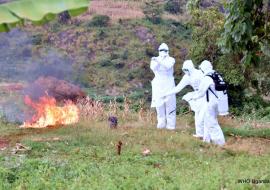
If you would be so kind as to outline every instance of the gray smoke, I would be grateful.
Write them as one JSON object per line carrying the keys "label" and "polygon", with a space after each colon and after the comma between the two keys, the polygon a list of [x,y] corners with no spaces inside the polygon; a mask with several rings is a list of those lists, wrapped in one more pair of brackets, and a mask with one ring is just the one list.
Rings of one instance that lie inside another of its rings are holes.
{"label": "gray smoke", "polygon": [[38,76],[53,76],[58,78],[67,80],[72,81],[74,74],[72,66],[72,60],[67,56],[62,54],[57,50],[50,47],[42,48],[36,48],[33,44],[34,37],[28,36],[27,33],[21,31],[16,28],[8,33],[0,33],[0,76],[1,80],[5,79],[15,81],[31,81],[35,80]]}
{"label": "gray smoke", "polygon": [[41,47],[35,44],[35,37],[29,35],[29,34],[18,29],[14,29],[7,33],[0,33],[0,92],[1,96],[0,101],[0,114],[11,122],[20,122],[24,121],[27,114],[25,114],[25,107],[23,103],[23,94],[19,91],[8,93],[2,91],[1,87],[3,83],[8,84],[11,82],[16,83],[30,84],[39,77],[44,76],[51,76],[71,82],[76,78],[73,66],[73,61],[70,57],[51,47]]}

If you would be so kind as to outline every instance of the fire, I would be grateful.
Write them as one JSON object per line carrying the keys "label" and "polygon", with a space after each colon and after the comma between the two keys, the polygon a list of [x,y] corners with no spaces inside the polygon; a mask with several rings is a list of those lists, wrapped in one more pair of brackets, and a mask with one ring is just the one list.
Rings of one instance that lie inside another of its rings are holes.
{"label": "fire", "polygon": [[40,98],[38,102],[34,102],[29,96],[25,96],[24,100],[25,104],[33,108],[36,112],[30,121],[24,122],[25,123],[19,127],[24,128],[42,128],[50,126],[72,124],[78,122],[79,118],[79,110],[77,106],[71,101],[66,101],[62,107],[58,106],[57,106],[55,98],[48,96],[44,96]]}

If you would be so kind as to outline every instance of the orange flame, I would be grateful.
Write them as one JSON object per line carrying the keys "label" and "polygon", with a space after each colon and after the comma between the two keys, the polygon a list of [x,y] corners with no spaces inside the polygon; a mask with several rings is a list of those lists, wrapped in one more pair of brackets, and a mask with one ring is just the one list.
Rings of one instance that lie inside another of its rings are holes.
{"label": "orange flame", "polygon": [[36,112],[36,114],[32,117],[31,121],[23,122],[25,123],[19,127],[24,128],[42,128],[50,126],[72,124],[78,122],[79,118],[79,110],[77,106],[71,101],[66,101],[64,105],[61,107],[57,106],[55,98],[47,96],[44,96],[40,98],[38,102],[33,102],[33,101],[29,96],[25,96],[24,100],[25,104],[33,108]]}

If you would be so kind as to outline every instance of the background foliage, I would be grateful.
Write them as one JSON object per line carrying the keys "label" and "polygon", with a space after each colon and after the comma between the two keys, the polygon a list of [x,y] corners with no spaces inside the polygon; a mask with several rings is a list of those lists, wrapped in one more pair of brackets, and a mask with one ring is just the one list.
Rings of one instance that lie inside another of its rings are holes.
{"label": "background foliage", "polygon": [[152,23],[157,24],[161,22],[161,17],[163,9],[163,8],[160,2],[156,0],[150,0],[146,1],[144,6],[143,8],[143,12],[145,15],[146,19],[150,20]]}
{"label": "background foliage", "polygon": [[269,103],[262,103],[269,101],[267,97],[270,91],[269,80],[270,75],[269,68],[270,57],[267,55],[269,43],[269,18],[268,14],[269,4],[265,1],[230,1],[225,4],[227,15],[221,12],[219,7],[214,7],[206,9],[200,6],[202,1],[193,0],[188,2],[189,10],[192,17],[189,23],[192,29],[192,40],[189,55],[196,63],[200,63],[203,59],[208,59],[214,64],[214,68],[223,74],[224,78],[228,81],[230,85],[229,92],[232,111],[236,114],[245,113],[254,113],[259,109],[268,109]]}

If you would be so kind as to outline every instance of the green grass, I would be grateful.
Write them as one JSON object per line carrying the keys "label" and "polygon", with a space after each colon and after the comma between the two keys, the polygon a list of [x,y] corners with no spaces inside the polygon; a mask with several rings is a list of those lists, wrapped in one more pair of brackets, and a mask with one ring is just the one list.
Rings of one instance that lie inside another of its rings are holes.
{"label": "green grass", "polygon": [[232,135],[244,137],[255,137],[266,138],[270,138],[270,128],[263,128],[259,129],[249,128],[233,128],[229,127],[227,128],[223,128],[224,133],[227,135]]}
{"label": "green grass", "polygon": [[[1,124],[1,136],[11,138],[16,137],[18,141],[31,148],[32,150],[12,155],[11,151],[16,141],[11,141],[10,147],[6,150],[0,152],[0,189],[186,189],[240,189],[269,189],[269,184],[239,184],[237,179],[270,179],[269,168],[270,161],[268,153],[262,156],[252,155],[242,151],[238,152],[220,148],[213,145],[205,144],[191,137],[191,128],[178,126],[176,131],[157,130],[153,125],[136,121],[120,122],[120,127],[115,130],[108,129],[106,122],[91,122],[83,121],[75,126],[33,130],[34,129],[19,129],[12,125]],[[116,145],[120,139],[123,143],[122,153],[119,157],[116,152]],[[144,148],[149,148],[152,153],[144,157],[141,153]],[[178,122],[183,126],[189,119],[185,120],[180,118]],[[52,138],[59,138],[53,142]]]}

